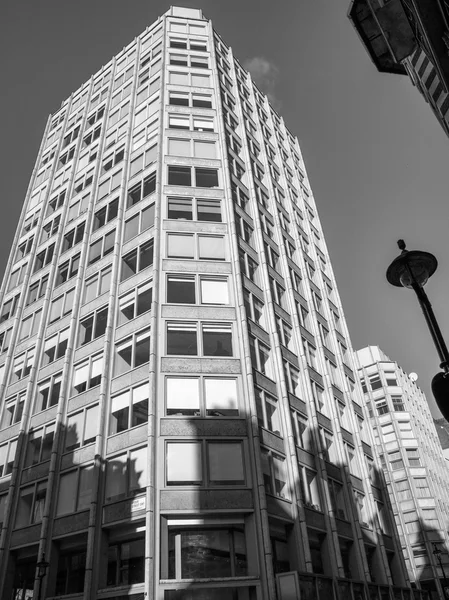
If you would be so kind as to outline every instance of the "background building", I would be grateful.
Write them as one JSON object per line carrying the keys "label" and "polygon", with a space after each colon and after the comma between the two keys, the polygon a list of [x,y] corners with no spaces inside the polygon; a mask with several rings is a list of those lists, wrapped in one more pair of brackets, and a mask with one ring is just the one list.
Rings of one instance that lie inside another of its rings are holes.
{"label": "background building", "polygon": [[449,56],[448,52],[449,42],[449,11],[447,2],[434,0],[413,0],[409,3],[402,0],[391,0],[387,3],[380,0],[353,0],[350,5],[349,16],[376,67],[382,72],[408,75],[413,83],[428,102],[442,127],[449,135]]}
{"label": "background building", "polygon": [[436,582],[442,578],[440,566],[433,555],[434,541],[444,553],[441,557],[449,577],[448,536],[449,508],[449,475],[447,465],[434,423],[424,394],[416,383],[417,375],[413,373],[408,375],[376,346],[371,346],[356,352],[360,368],[359,372],[377,448],[383,468],[410,579],[426,589],[433,590]]}
{"label": "background building", "polygon": [[401,550],[374,457],[345,321],[298,142],[199,10],[172,8],[75,92],[48,120],[1,289],[0,330],[1,413],[0,418],[0,596],[5,599],[37,595],[36,564],[44,552],[50,568],[43,582],[43,596],[91,599],[177,599],[262,600],[297,597],[384,600],[393,588],[396,599],[426,598],[421,592],[411,593]]}

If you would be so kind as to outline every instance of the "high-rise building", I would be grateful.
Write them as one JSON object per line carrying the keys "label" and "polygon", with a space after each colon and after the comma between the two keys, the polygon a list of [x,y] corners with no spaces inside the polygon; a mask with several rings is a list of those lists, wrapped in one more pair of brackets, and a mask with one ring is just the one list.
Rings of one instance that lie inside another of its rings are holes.
{"label": "high-rise building", "polygon": [[443,454],[446,460],[449,460],[449,423],[443,418],[438,419],[434,419],[435,426],[440,442],[441,446],[443,450]]}
{"label": "high-rise building", "polygon": [[[42,583],[42,598],[163,600],[264,600],[302,598],[329,600],[427,599],[427,595],[411,588],[372,446],[349,337],[328,254],[298,142],[200,10],[172,8],[67,99],[48,120],[6,270],[0,301],[0,522],[0,598],[37,597]],[[43,578],[36,577],[36,565],[44,556],[49,565]]]}
{"label": "high-rise building", "polygon": [[448,533],[449,515],[449,473],[432,416],[425,396],[417,384],[417,376],[414,372],[408,375],[377,346],[370,346],[356,352],[360,376],[378,453],[380,457],[409,575],[411,581],[443,597],[444,578],[440,566],[433,553],[436,548],[440,549],[443,566],[449,579]]}
{"label": "high-rise building", "polygon": [[429,104],[443,129],[449,136],[449,31],[448,27],[449,17],[449,3],[445,0],[412,0],[408,3],[404,0],[352,0],[348,14],[373,62],[380,72],[407,75]]}

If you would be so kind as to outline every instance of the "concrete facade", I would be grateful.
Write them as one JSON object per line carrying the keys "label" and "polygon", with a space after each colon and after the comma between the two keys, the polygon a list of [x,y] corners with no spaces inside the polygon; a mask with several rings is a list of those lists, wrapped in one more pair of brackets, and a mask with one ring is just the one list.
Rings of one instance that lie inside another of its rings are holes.
{"label": "concrete facade", "polygon": [[298,142],[200,10],[172,8],[79,88],[49,119],[25,201],[1,290],[0,329],[1,418],[0,431],[0,598],[37,597],[36,563],[44,553],[50,569],[42,580],[42,598],[196,600],[262,600],[300,598],[327,600],[421,600],[428,595],[411,589],[371,439],[345,319]]}
{"label": "concrete facade", "polygon": [[[417,377],[414,373],[408,375],[378,347],[370,346],[356,352],[359,368],[359,372],[376,444],[383,468],[405,559],[410,579],[415,584],[434,591],[435,597],[445,598],[442,591],[443,581],[441,568],[433,553],[436,544],[442,552],[441,557],[446,573],[449,578],[448,542],[449,506],[449,475],[446,462],[435,425],[424,394],[416,383]],[[440,580],[441,588],[435,587]]]}

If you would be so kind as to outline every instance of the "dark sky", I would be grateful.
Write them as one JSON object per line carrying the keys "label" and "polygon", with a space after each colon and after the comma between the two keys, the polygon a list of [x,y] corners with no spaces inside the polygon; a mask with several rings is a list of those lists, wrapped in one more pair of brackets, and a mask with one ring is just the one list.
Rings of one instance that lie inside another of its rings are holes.
{"label": "dark sky", "polygon": [[[437,256],[441,265],[427,287],[443,332],[449,333],[449,263],[448,208],[449,174],[448,154],[449,142],[424,100],[406,77],[377,73],[346,16],[349,0],[207,0],[191,2],[179,0],[177,5],[201,8],[240,60],[269,66],[269,75],[278,75],[271,89],[289,128],[298,136],[317,203],[354,347],[378,345],[408,372],[416,371],[434,413],[438,415],[428,385],[438,368],[438,360],[413,292],[390,287],[385,280],[386,267],[399,252],[395,240],[404,237],[410,249],[428,250]],[[0,100],[1,161],[0,176],[3,212],[0,224],[0,273],[3,271],[30,176],[48,115],[58,109],[59,104],[168,8],[170,3],[157,0],[23,0],[0,3],[0,70],[2,81]]]}

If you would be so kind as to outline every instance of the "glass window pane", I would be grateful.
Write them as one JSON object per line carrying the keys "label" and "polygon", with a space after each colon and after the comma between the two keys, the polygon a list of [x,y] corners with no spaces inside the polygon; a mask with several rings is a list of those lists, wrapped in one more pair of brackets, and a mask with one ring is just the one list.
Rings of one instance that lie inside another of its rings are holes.
{"label": "glass window pane", "polygon": [[137,490],[144,488],[147,484],[147,448],[145,447],[130,452],[130,463],[129,467],[130,475],[130,491]]}
{"label": "glass window pane", "polygon": [[195,442],[190,443],[168,443],[166,460],[167,470],[167,485],[200,485],[202,482],[202,470],[201,443]]}
{"label": "glass window pane", "polygon": [[98,422],[99,408],[98,404],[86,409],[84,438],[83,443],[84,445],[95,441],[97,432]]}
{"label": "glass window pane", "polygon": [[168,171],[168,184],[170,185],[191,186],[191,167],[169,166]]}
{"label": "glass window pane", "polygon": [[80,470],[79,486],[78,495],[78,503],[77,510],[83,510],[89,508],[91,500],[93,481],[93,466],[89,466]]}
{"label": "glass window pane", "polygon": [[207,416],[238,416],[237,383],[235,379],[209,379],[208,377],[205,381],[206,411]]}
{"label": "glass window pane", "polygon": [[57,508],[57,516],[70,513],[75,512],[77,478],[78,472],[76,471],[72,471],[69,473],[61,475],[59,485]]}
{"label": "glass window pane", "polygon": [[229,304],[229,297],[227,280],[221,279],[209,279],[201,278],[200,285],[201,283],[201,302],[204,304]]}
{"label": "glass window pane", "polygon": [[184,277],[168,276],[167,281],[167,303],[178,303],[195,304],[195,281],[194,277]]}
{"label": "glass window pane", "polygon": [[176,415],[199,416],[199,405],[200,401],[199,396],[199,378],[167,378],[166,383],[166,389],[167,415]]}
{"label": "glass window pane", "polygon": [[106,475],[106,484],[105,497],[106,501],[118,500],[118,499],[126,497],[127,466],[127,455],[125,454],[108,459],[107,458]]}
{"label": "glass window pane", "polygon": [[187,156],[187,157],[191,156],[191,144],[190,140],[169,139],[169,154],[174,155],[183,156]]}
{"label": "glass window pane", "polygon": [[167,354],[172,355],[197,355],[197,339],[196,324],[184,324],[167,324]]}
{"label": "glass window pane", "polygon": [[203,259],[220,260],[225,260],[224,238],[216,236],[202,236],[198,236],[199,246],[199,258]]}
{"label": "glass window pane", "polygon": [[197,200],[197,206],[198,220],[204,221],[217,222],[222,222],[221,211],[221,206],[219,201],[213,200]]}
{"label": "glass window pane", "polygon": [[186,235],[168,234],[168,257],[190,258],[194,258],[194,239],[193,235]]}
{"label": "glass window pane", "polygon": [[191,220],[193,219],[192,206],[192,199],[170,198],[168,200],[168,219],[176,219]]}
{"label": "glass window pane", "polygon": [[81,412],[74,415],[69,416],[67,420],[67,426],[65,444],[65,450],[72,450],[81,446],[82,440],[84,420],[84,414],[85,413]]}
{"label": "glass window pane", "polygon": [[245,479],[244,474],[242,447],[242,443],[230,443],[208,442],[208,458],[209,480],[211,484],[221,485],[232,484],[243,484]]}
{"label": "glass window pane", "polygon": [[203,337],[203,352],[204,356],[232,356],[232,337],[231,328],[211,325],[203,325],[202,331]]}
{"label": "glass window pane", "polygon": [[126,242],[139,234],[139,214],[136,214],[131,218],[126,221],[125,220],[124,237],[124,242]]}
{"label": "glass window pane", "polygon": [[216,158],[216,147],[215,142],[210,142],[194,141],[194,153],[195,157],[199,158],[214,159]]}

